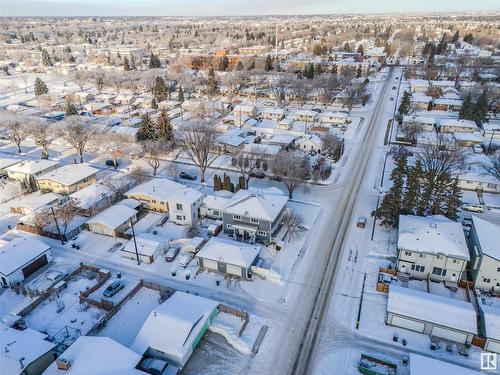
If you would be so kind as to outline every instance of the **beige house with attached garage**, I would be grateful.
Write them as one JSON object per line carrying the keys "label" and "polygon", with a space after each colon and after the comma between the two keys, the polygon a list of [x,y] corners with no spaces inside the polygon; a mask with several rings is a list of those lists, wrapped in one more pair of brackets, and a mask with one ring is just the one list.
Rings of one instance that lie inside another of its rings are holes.
{"label": "beige house with attached garage", "polygon": [[55,170],[59,163],[60,162],[44,159],[38,160],[25,160],[18,163],[5,168],[9,178],[14,179],[20,181],[25,181],[31,178],[35,178],[45,173]]}
{"label": "beige house with attached garage", "polygon": [[500,291],[500,225],[492,223],[475,215],[472,215],[472,224],[469,236],[469,246],[471,258],[470,271],[475,287],[485,291]]}
{"label": "beige house with attached garage", "polygon": [[386,322],[389,325],[406,329],[462,344],[470,344],[473,338],[477,333],[477,317],[475,309],[471,303],[448,297],[428,293],[418,290],[392,285],[389,288]]}
{"label": "beige house with attached garage", "polygon": [[470,258],[462,225],[441,215],[423,217],[410,215],[400,215],[399,223],[397,268],[399,272],[406,273],[417,279],[428,279],[456,283],[461,279]]}
{"label": "beige house with attached garage", "polygon": [[70,194],[83,188],[93,184],[97,181],[96,176],[98,169],[92,167],[86,164],[68,164],[41,175],[35,178],[41,191],[50,191],[62,194]]}
{"label": "beige house with attached garage", "polygon": [[478,127],[474,121],[462,119],[441,119],[438,124],[439,132],[444,133],[473,133],[479,131]]}
{"label": "beige house with attached garage", "polygon": [[18,201],[10,202],[10,208],[11,212],[20,214],[27,215],[31,214],[40,209],[54,204],[59,202],[63,198],[59,195],[54,193],[50,193],[42,194],[41,192],[37,191],[22,198]]}

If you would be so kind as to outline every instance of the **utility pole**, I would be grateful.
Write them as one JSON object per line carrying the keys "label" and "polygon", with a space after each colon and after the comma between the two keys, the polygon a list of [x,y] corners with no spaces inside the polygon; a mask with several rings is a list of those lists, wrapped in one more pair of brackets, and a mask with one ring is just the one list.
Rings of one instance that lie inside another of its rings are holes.
{"label": "utility pole", "polygon": [[57,232],[58,232],[61,243],[62,244],[64,245],[65,243],[58,224],[57,218],[54,211],[53,207],[51,205],[51,212],[53,216],[54,221],[55,221]]}
{"label": "utility pole", "polygon": [[486,154],[488,155],[490,151],[491,144],[494,136],[497,129],[493,129],[492,134],[490,138],[490,139],[487,149]]}
{"label": "utility pole", "polygon": [[132,220],[132,218],[129,218],[129,223],[130,227],[131,227],[134,244],[137,261],[137,264],[140,265],[140,260],[137,245],[136,241],[135,232]]}

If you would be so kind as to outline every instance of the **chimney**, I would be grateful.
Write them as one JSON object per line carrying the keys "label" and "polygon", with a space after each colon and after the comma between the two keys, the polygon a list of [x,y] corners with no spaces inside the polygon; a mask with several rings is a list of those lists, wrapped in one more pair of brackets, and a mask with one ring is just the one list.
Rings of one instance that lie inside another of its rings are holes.
{"label": "chimney", "polygon": [[68,360],[62,357],[61,357],[56,360],[57,368],[60,370],[68,370],[71,366],[71,362]]}

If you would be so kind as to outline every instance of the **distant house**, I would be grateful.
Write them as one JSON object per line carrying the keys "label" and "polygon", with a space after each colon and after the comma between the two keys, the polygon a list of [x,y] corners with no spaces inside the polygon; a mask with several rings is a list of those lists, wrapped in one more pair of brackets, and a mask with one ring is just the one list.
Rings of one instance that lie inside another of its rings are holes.
{"label": "distant house", "polygon": [[187,186],[170,180],[165,178],[156,178],[135,187],[124,194],[128,197],[136,199],[144,203],[145,207],[151,210],[164,213],[169,213],[170,220],[178,224],[187,225],[194,223],[198,220],[199,208],[203,200],[203,195],[198,191]]}
{"label": "distant house", "polygon": [[2,374],[9,375],[40,375],[48,368],[55,358],[55,343],[48,341],[47,335],[30,328],[19,330],[11,328],[0,322],[0,346],[2,349],[0,352],[0,369]]}
{"label": "distant house", "polygon": [[63,198],[59,195],[54,193],[41,194],[40,192],[35,192],[22,198],[18,201],[11,201],[11,205],[10,208],[11,212],[17,213],[25,215],[31,214],[38,210],[42,208],[59,202]]}
{"label": "distant house", "polygon": [[222,220],[222,212],[229,199],[224,197],[211,195],[206,195],[203,199],[203,201],[200,207],[200,216],[218,220]]}
{"label": "distant house", "polygon": [[348,121],[348,115],[344,113],[340,112],[323,112],[319,114],[319,119],[322,124],[341,125],[346,124]]}
{"label": "distant house", "polygon": [[245,115],[251,117],[255,117],[258,113],[256,106],[252,105],[239,104],[234,107],[233,114],[235,116],[241,116]]}
{"label": "distant house", "polygon": [[433,103],[434,103],[433,109],[435,110],[450,111],[459,111],[461,108],[462,104],[462,100],[458,99],[444,98],[436,98],[438,99],[434,99]]}
{"label": "distant house", "polygon": [[234,154],[238,152],[243,148],[246,141],[245,137],[247,132],[244,130],[238,128],[234,128],[227,131],[223,134],[217,137],[216,143],[222,152],[227,153],[232,153]]}
{"label": "distant house", "polygon": [[480,191],[488,193],[500,193],[500,183],[497,179],[490,175],[484,173],[481,169],[473,167],[469,165],[470,169],[469,171],[457,175],[458,183],[458,187],[463,190]]}
{"label": "distant house", "polygon": [[34,238],[28,237],[24,237],[15,239],[0,247],[0,284],[4,286],[11,287],[17,282],[22,281],[47,264],[51,261],[50,250],[50,246]]}
{"label": "distant house", "polygon": [[152,311],[144,323],[130,349],[144,357],[156,358],[178,366],[180,368],[184,366],[202,338],[211,323],[218,314],[218,302],[199,296],[178,291]]}
{"label": "distant house", "polygon": [[477,333],[477,322],[476,311],[471,303],[444,296],[427,293],[422,291],[398,286],[392,284],[389,289],[386,324],[410,330],[462,344],[470,344],[473,338]]}
{"label": "distant house", "polygon": [[[141,262],[149,263],[154,263],[157,258],[162,256],[164,252],[166,245],[165,239],[159,236],[153,234],[147,233],[140,233],[135,236],[135,244],[134,240],[130,240],[126,245],[121,251],[121,255],[126,258],[128,258],[136,260],[138,255]],[[137,254],[136,251],[136,245],[137,247]]]}
{"label": "distant house", "polygon": [[199,266],[220,273],[239,277],[245,279],[249,277],[250,267],[256,263],[260,251],[260,247],[255,245],[238,242],[228,239],[212,237],[202,248],[196,255],[199,261]]}
{"label": "distant house", "polygon": [[39,188],[43,191],[50,191],[63,194],[70,194],[76,191],[93,184],[96,182],[96,176],[98,169],[92,167],[87,164],[68,164],[36,177]]}
{"label": "distant house", "polygon": [[472,215],[472,226],[469,235],[469,244],[471,257],[470,268],[471,275],[474,282],[474,286],[485,291],[500,291],[500,226],[492,223],[475,215]]}
{"label": "distant house", "polygon": [[7,157],[3,158],[0,158],[0,173],[7,173],[6,168],[7,168],[20,162],[22,159],[15,158],[11,157]]}
{"label": "distant house", "polygon": [[242,189],[235,193],[225,206],[223,210],[223,218],[224,232],[233,236],[235,240],[247,241],[251,243],[258,242],[262,242],[269,243],[279,228],[283,217],[288,199],[285,195],[250,189],[246,191]]}
{"label": "distant house", "polygon": [[475,122],[470,120],[458,119],[442,119],[439,121],[438,128],[439,132],[444,133],[456,133],[454,132],[462,133],[460,132],[466,133],[470,133],[477,132],[478,128]]}
{"label": "distant house", "polygon": [[299,148],[306,151],[311,152],[321,153],[321,152],[323,148],[323,142],[322,140],[319,136],[315,135],[305,135],[300,137],[295,140],[295,143],[297,146]]}
{"label": "distant house", "polygon": [[413,96],[412,94],[411,100],[412,106],[416,109],[423,110],[427,110],[429,107],[429,103],[433,104],[432,103],[433,98],[430,96],[418,94],[414,94]]}
{"label": "distant house", "polygon": [[35,178],[45,173],[55,170],[59,163],[59,162],[51,160],[45,159],[41,159],[39,160],[25,160],[18,163],[5,168],[9,178],[14,179],[20,181],[27,181]]}
{"label": "distant house", "polygon": [[253,143],[251,144],[245,144],[241,152],[244,156],[252,157],[253,156],[258,155],[261,159],[265,159],[269,161],[274,159],[278,153],[282,150],[282,147],[278,145],[264,144],[259,144]]}
{"label": "distant house", "polygon": [[285,110],[283,108],[267,107],[263,108],[260,112],[260,116],[261,118],[277,122],[284,118],[285,114]]}
{"label": "distant house", "polygon": [[441,215],[437,215],[424,217],[408,215],[400,215],[398,241],[398,252],[397,267],[400,272],[407,273],[418,279],[425,279],[429,277],[431,280],[457,283],[462,277],[466,269],[467,263],[470,258],[462,225]]}
{"label": "distant house", "polygon": [[299,121],[304,122],[311,123],[315,121],[318,115],[318,112],[310,110],[297,110],[290,113],[289,116],[291,118],[295,121]]}
{"label": "distant house", "polygon": [[87,221],[87,227],[89,231],[110,236],[115,237],[121,233],[124,233],[130,226],[137,221],[137,215],[138,211],[135,209],[123,204],[117,204],[106,209],[94,217]]}
{"label": "distant house", "polygon": [[428,116],[422,116],[415,115],[411,116],[403,116],[403,126],[417,125],[421,127],[423,131],[434,131],[436,123],[436,119],[434,117]]}

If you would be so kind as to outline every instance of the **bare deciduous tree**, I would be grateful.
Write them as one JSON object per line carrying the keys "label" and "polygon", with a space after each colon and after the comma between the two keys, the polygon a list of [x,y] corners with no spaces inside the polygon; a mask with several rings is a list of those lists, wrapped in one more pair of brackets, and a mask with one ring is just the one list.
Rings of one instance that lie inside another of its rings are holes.
{"label": "bare deciduous tree", "polygon": [[181,147],[183,151],[188,157],[200,170],[200,181],[205,183],[205,171],[219,156],[219,152],[214,152],[217,139],[219,135],[214,124],[212,122],[205,120],[198,120],[182,131],[181,138]]}
{"label": "bare deciduous tree", "polygon": [[135,185],[137,185],[147,181],[150,177],[145,170],[141,167],[137,166],[132,169],[128,175],[134,184]]}
{"label": "bare deciduous tree", "polygon": [[322,138],[323,146],[322,144],[323,150],[323,152],[327,153],[330,157],[332,157],[335,161],[339,159],[342,153],[342,145],[343,147],[342,139],[330,133],[326,133]]}
{"label": "bare deciduous tree", "polygon": [[486,174],[488,174],[500,181],[500,154],[497,154],[497,155],[490,158],[490,163],[485,163],[481,165]]}
{"label": "bare deciduous tree", "polygon": [[76,151],[80,159],[80,163],[83,163],[83,155],[86,150],[89,142],[94,134],[94,128],[80,116],[69,116],[59,125],[58,130],[59,135],[71,145]]}
{"label": "bare deciduous tree", "polygon": [[287,209],[284,215],[283,220],[283,224],[287,230],[288,242],[298,239],[304,234],[306,230],[302,216],[291,209]]}
{"label": "bare deciduous tree", "polygon": [[54,128],[51,124],[47,124],[38,119],[34,119],[28,123],[28,128],[30,133],[33,137],[35,141],[35,144],[42,148],[41,159],[48,159],[49,155],[49,145],[53,142],[56,137],[55,133]]}
{"label": "bare deciduous tree", "polygon": [[77,71],[73,74],[72,79],[72,81],[79,87],[82,92],[85,85],[90,77],[89,76],[87,73],[88,72],[81,71]]}
{"label": "bare deciduous tree", "polygon": [[412,143],[416,143],[418,135],[420,135],[424,130],[422,124],[416,123],[410,123],[403,125],[402,130],[404,131],[406,140]]}
{"label": "bare deciduous tree", "polygon": [[143,143],[144,158],[146,162],[153,170],[153,176],[155,176],[160,165],[161,165],[160,156],[169,152],[174,148],[173,142],[148,141]]}
{"label": "bare deciduous tree", "polygon": [[118,159],[126,154],[125,149],[127,146],[133,142],[132,138],[126,135],[115,133],[107,133],[103,134],[99,134],[99,137],[96,137],[96,143],[102,148],[105,153],[110,155],[115,169],[118,167]]}
{"label": "bare deciduous tree", "polygon": [[79,206],[79,202],[76,198],[71,198],[63,204],[55,206],[51,209],[50,208],[44,209],[35,215],[35,225],[41,229],[42,229],[48,226],[52,231],[58,227],[63,237],[66,236],[69,224],[78,216],[83,212]]}
{"label": "bare deciduous tree", "polygon": [[238,154],[235,158],[236,166],[241,174],[245,180],[245,189],[248,189],[249,185],[249,181],[253,173],[258,170],[261,166],[263,158],[262,157],[258,150],[258,146],[250,150],[250,153],[242,154],[243,153]]}
{"label": "bare deciduous tree", "polygon": [[6,139],[12,142],[16,145],[17,151],[18,153],[22,153],[21,144],[27,137],[29,133],[29,129],[26,125],[31,119],[25,116],[16,115],[5,112],[1,114],[0,121],[0,135]]}
{"label": "bare deciduous tree", "polygon": [[286,97],[287,89],[290,83],[288,77],[282,74],[275,78],[269,81],[269,91],[271,92],[279,107],[283,107]]}
{"label": "bare deciduous tree", "polygon": [[289,194],[289,198],[292,198],[294,190],[304,183],[304,179],[308,178],[310,171],[310,166],[304,164],[304,154],[299,151],[282,151],[276,155],[276,157],[271,166],[272,171],[274,174],[282,179],[286,186]]}
{"label": "bare deciduous tree", "polygon": [[421,146],[416,156],[420,162],[424,171],[436,177],[437,178],[445,173],[450,175],[454,172],[458,171],[464,168],[466,159],[464,150],[458,146],[446,142],[440,137],[436,143]]}

